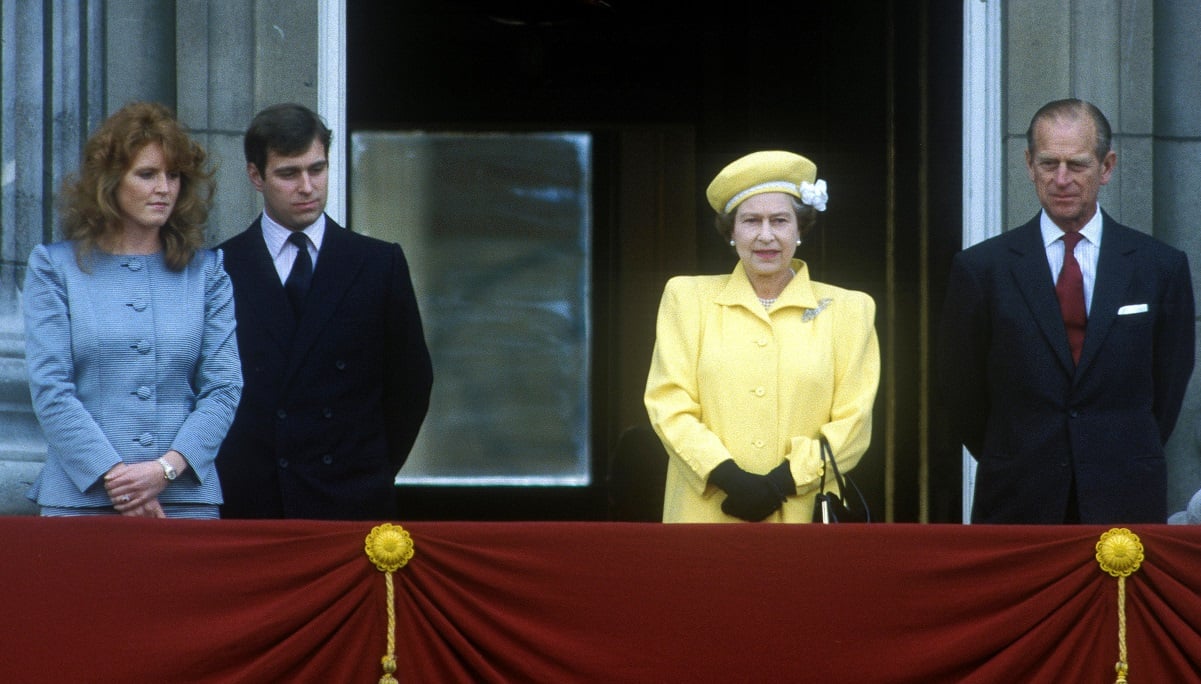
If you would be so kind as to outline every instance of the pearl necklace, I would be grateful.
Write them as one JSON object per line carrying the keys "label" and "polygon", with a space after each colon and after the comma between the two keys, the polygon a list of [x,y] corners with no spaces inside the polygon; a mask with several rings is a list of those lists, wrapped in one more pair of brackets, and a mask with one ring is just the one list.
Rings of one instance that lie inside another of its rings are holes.
{"label": "pearl necklace", "polygon": [[[758,297],[759,300],[764,307],[764,308],[769,310],[774,304],[777,301],[778,297],[767,299],[760,297]],[[796,275],[796,271],[791,268],[789,270],[791,275],[789,279]],[[787,281],[785,284],[787,285]]]}

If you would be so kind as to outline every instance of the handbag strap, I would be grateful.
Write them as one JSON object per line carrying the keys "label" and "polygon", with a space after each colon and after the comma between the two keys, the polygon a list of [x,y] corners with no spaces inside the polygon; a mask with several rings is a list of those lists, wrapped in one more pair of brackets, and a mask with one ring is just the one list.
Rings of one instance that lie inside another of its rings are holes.
{"label": "handbag strap", "polygon": [[[830,446],[823,434],[820,439],[823,464],[828,463],[834,474],[834,479],[839,487],[839,498],[846,504],[850,495],[848,488],[852,489],[859,500],[863,513],[866,522],[871,522],[871,513],[866,498],[855,482],[850,477],[844,477],[838,467]],[[825,492],[825,468],[823,467],[819,488],[819,492]]]}
{"label": "handbag strap", "polygon": [[[829,468],[833,469],[834,480],[839,488],[839,497],[845,499],[846,495],[846,482],[838,466],[826,437],[823,434],[820,438],[821,452],[821,457],[824,465],[828,464]],[[825,491],[825,487],[826,467],[823,467],[819,485],[819,492]]]}

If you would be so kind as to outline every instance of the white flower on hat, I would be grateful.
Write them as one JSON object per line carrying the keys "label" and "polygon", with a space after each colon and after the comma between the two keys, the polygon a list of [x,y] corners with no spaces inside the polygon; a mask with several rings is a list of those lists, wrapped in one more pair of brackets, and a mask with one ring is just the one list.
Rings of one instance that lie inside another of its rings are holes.
{"label": "white flower on hat", "polygon": [[828,201],[827,184],[823,179],[818,179],[814,184],[807,181],[803,181],[799,184],[800,198],[802,202],[813,207],[820,212],[824,212]]}

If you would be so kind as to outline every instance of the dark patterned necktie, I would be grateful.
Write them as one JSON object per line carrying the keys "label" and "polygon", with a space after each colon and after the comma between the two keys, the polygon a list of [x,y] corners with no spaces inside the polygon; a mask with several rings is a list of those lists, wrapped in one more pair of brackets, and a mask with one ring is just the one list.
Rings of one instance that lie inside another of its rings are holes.
{"label": "dark patterned necktie", "polygon": [[1068,339],[1074,362],[1079,362],[1087,322],[1082,273],[1074,254],[1074,249],[1083,236],[1077,232],[1068,232],[1062,237],[1065,249],[1062,269],[1056,284],[1056,292],[1058,297]]}
{"label": "dark patterned necktie", "polygon": [[308,240],[302,232],[293,232],[287,240],[297,246],[297,254],[291,270],[285,282],[284,287],[295,314],[298,318],[302,310],[304,298],[311,282],[313,266],[307,246]]}

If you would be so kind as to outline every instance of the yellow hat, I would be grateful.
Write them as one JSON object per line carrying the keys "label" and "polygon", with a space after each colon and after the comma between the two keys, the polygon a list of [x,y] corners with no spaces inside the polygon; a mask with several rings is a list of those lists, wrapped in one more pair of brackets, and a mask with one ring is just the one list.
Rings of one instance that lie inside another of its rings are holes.
{"label": "yellow hat", "polygon": [[805,157],[786,151],[762,151],[749,154],[727,165],[711,182],[706,193],[710,206],[720,214],[729,213],[743,201],[754,195],[770,192],[783,192],[801,200],[819,211],[825,211],[827,198],[825,181],[817,179],[816,165]]}

